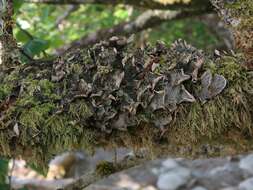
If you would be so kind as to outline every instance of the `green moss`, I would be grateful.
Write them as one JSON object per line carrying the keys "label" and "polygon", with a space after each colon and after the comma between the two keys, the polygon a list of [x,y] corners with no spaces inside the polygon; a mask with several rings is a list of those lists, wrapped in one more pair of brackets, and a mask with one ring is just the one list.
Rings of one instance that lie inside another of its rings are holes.
{"label": "green moss", "polygon": [[242,82],[242,78],[243,79],[247,80],[247,70],[243,67],[240,65],[241,55],[238,54],[238,57],[225,56],[220,59],[219,61],[215,62],[215,63],[209,60],[207,64],[205,65],[205,69],[209,69],[211,70],[213,74],[218,74],[222,75],[231,83],[235,82],[240,83]]}
{"label": "green moss", "polygon": [[22,125],[22,126],[39,130],[41,126],[43,126],[45,125],[45,121],[48,117],[48,116],[55,108],[54,104],[46,103],[44,104],[38,105],[29,109],[28,108],[22,111],[21,115],[19,120]]}
{"label": "green moss", "polygon": [[209,101],[203,105],[199,103],[192,104],[188,106],[184,106],[180,112],[176,123],[173,127],[177,128],[179,127],[185,130],[185,134],[191,139],[195,141],[202,136],[208,137],[210,139],[215,138],[219,136],[225,132],[237,129],[243,134],[253,135],[252,131],[253,115],[251,107],[253,105],[252,92],[253,89],[252,78],[245,68],[241,67],[237,62],[235,58],[229,57],[225,57],[217,63],[210,63],[207,67],[214,73],[221,74],[228,80],[228,84],[226,88],[222,93],[222,94]]}
{"label": "green moss", "polygon": [[61,97],[58,95],[54,93],[55,89],[56,88],[55,83],[53,83],[46,79],[42,80],[39,80],[38,82],[38,86],[40,86],[41,90],[41,91],[45,97],[46,98],[47,98],[52,101],[57,100],[59,100]]}
{"label": "green moss", "polygon": [[11,92],[12,89],[11,86],[7,85],[0,85],[0,102],[4,100]]}
{"label": "green moss", "polygon": [[88,118],[92,116],[93,115],[93,111],[90,108],[86,103],[84,100],[80,100],[77,102],[75,102],[70,105],[69,108],[68,112],[72,118],[77,119],[78,121],[87,119]]}
{"label": "green moss", "polygon": [[15,70],[10,73],[6,75],[5,75],[0,84],[0,101],[5,99],[6,97],[10,95],[17,82],[18,81],[20,76],[19,75],[19,69],[17,69]]}
{"label": "green moss", "polygon": [[251,0],[238,0],[233,3],[226,3],[224,7],[230,9],[231,14],[233,15],[230,15],[234,18],[240,19],[240,24],[236,27],[239,29],[250,28],[253,24],[253,1]]}
{"label": "green moss", "polygon": [[97,175],[102,176],[106,176],[111,174],[115,172],[116,170],[116,169],[113,163],[106,161],[103,161],[99,162],[96,166],[96,167],[95,171]]}

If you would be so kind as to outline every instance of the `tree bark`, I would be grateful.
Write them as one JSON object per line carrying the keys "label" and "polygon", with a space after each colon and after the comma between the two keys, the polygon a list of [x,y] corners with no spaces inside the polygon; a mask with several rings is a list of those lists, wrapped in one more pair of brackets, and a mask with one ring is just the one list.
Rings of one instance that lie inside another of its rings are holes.
{"label": "tree bark", "polygon": [[241,51],[244,55],[244,60],[245,64],[249,69],[253,70],[253,39],[252,41],[253,35],[253,3],[251,0],[247,0],[243,1],[244,0],[237,1],[227,2],[223,0],[217,0],[219,1],[212,0],[211,1],[217,10],[219,14],[219,15],[227,26],[230,27],[233,33],[236,48]]}
{"label": "tree bark", "polygon": [[2,1],[0,9],[0,69],[9,68],[16,65],[18,61],[17,46],[15,39],[13,37],[13,22],[12,18],[13,12],[13,1],[11,0],[7,0],[9,1]]}

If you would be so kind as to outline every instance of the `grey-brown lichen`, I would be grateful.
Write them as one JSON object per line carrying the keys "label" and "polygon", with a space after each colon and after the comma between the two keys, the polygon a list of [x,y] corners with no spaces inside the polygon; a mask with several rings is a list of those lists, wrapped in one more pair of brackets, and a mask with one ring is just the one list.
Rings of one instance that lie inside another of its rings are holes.
{"label": "grey-brown lichen", "polygon": [[[141,49],[133,48],[127,39],[114,37],[108,41],[101,42],[90,48],[72,51],[52,62],[38,62],[18,66],[5,71],[1,71],[0,80],[0,148],[3,155],[24,154],[30,159],[35,159],[45,161],[53,153],[58,153],[67,149],[76,147],[91,151],[98,146],[126,146],[130,148],[147,146],[153,151],[159,149],[155,142],[160,138],[161,133],[159,129],[169,125],[163,135],[166,142],[158,151],[170,151],[177,155],[179,146],[190,146],[193,154],[198,154],[198,149],[208,139],[213,140],[211,144],[219,144],[236,145],[236,151],[246,151],[253,145],[244,138],[245,134],[252,135],[252,75],[239,65],[236,57],[222,55],[217,58],[208,57],[202,52],[180,40],[169,47],[160,42],[154,47],[148,45]],[[243,149],[229,139],[234,135],[242,136],[240,144],[247,143]],[[223,90],[225,81],[221,74],[227,79],[228,86],[220,96],[213,97]],[[222,80],[219,87],[215,81],[218,74]],[[15,133],[14,126],[18,126],[19,134]],[[215,141],[221,136],[221,141]],[[183,156],[191,154],[184,152]],[[208,74],[208,68],[212,74]],[[114,129],[119,129],[110,133]]]}
{"label": "grey-brown lichen", "polygon": [[[208,91],[208,86],[203,87],[205,90],[201,92],[199,97],[197,90],[202,86],[196,83],[200,79],[199,72],[204,62],[204,56],[203,52],[193,47],[182,40],[177,40],[169,49],[161,42],[157,43],[155,48],[147,47],[144,49],[138,49],[134,51],[126,48],[127,40],[121,38],[113,37],[107,42],[101,42],[89,50],[89,55],[92,59],[81,66],[79,74],[75,77],[76,81],[71,84],[63,102],[70,102],[77,98],[82,98],[88,102],[88,107],[92,114],[87,119],[91,125],[108,132],[114,129],[125,130],[131,126],[136,126],[143,121],[143,117],[159,127],[163,127],[169,124],[171,120],[170,114],[176,110],[178,104],[185,102],[194,102],[199,98],[205,96],[205,100],[209,99],[218,94],[225,88],[226,81],[224,77],[218,77],[215,75],[212,85],[212,95],[210,95],[210,88]],[[81,56],[70,54],[64,58],[53,64],[53,73],[51,80],[55,82],[62,80],[72,74],[70,67],[69,62],[78,62],[83,61]],[[186,90],[184,83],[192,83],[193,89]],[[215,88],[220,80],[223,85]]]}

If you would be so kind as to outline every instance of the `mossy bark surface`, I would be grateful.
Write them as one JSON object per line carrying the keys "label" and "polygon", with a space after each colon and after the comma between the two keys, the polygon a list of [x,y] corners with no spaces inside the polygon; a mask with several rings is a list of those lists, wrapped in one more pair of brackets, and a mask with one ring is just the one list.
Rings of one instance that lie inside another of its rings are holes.
{"label": "mossy bark surface", "polygon": [[13,6],[13,2],[14,1],[11,0],[7,1],[3,1],[1,2],[0,13],[0,71],[4,69],[9,69],[13,67],[19,63],[19,56],[18,58],[19,53],[15,39],[13,37],[13,28],[14,22],[12,19],[13,11],[14,13]]}
{"label": "mossy bark surface", "polygon": [[241,51],[244,55],[244,61],[246,66],[252,70],[253,70],[253,39],[252,41],[253,35],[253,2],[250,0],[224,1],[226,0],[210,0],[216,8],[223,21],[230,27],[233,33],[237,50],[241,50]]}
{"label": "mossy bark surface", "polygon": [[[211,156],[240,153],[252,150],[253,104],[253,73],[240,66],[240,56],[224,55],[220,57],[212,57],[200,54],[198,50],[188,45],[167,47],[159,42],[155,47],[147,46],[143,49],[135,49],[124,39],[113,39],[108,42],[102,42],[89,49],[76,50],[52,62],[39,62],[21,65],[3,72],[0,78],[0,107],[1,111],[0,120],[0,149],[2,156],[8,157],[21,154],[25,158],[41,163],[45,163],[55,154],[68,149],[83,149],[91,151],[98,147],[127,147],[137,150],[146,146],[150,152],[150,158],[166,155],[193,157],[198,156]],[[154,104],[153,100],[157,103],[157,94],[151,90],[141,93],[142,88],[137,89],[132,86],[136,80],[141,83],[140,87],[147,87],[153,81],[160,90],[166,87],[169,83],[154,80],[162,76],[173,76],[170,69],[172,65],[178,66],[180,57],[186,57],[187,65],[193,63],[197,56],[204,56],[205,60],[203,67],[199,69],[196,84],[190,79],[178,83],[181,89],[174,105],[167,105],[166,109],[158,109]],[[198,93],[201,88],[200,75],[209,69],[213,74],[223,75],[227,80],[227,85],[223,92],[204,103],[198,100]],[[180,99],[189,100],[184,95],[185,89],[195,97],[195,101],[185,102]],[[143,105],[134,107],[136,102],[127,102],[131,97],[134,101],[137,95]],[[146,95],[154,97],[150,102]],[[149,67],[151,62],[154,63],[153,68]],[[137,74],[135,69],[140,69]],[[137,65],[134,69],[131,65]],[[125,117],[125,113],[130,117]]]}

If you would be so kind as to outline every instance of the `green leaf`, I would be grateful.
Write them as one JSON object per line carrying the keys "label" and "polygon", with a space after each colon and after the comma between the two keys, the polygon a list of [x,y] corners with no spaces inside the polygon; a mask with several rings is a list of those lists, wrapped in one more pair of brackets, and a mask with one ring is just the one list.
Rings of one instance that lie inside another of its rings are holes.
{"label": "green leaf", "polygon": [[22,30],[18,30],[18,31],[15,36],[18,42],[22,42],[25,43],[29,41],[30,39],[30,37]]}
{"label": "green leaf", "polygon": [[121,20],[127,19],[128,17],[128,11],[123,9],[117,9],[114,13],[114,15],[115,17],[120,19]]}
{"label": "green leaf", "polygon": [[15,14],[18,13],[18,12],[24,1],[25,0],[14,0],[13,2],[14,12]]}
{"label": "green leaf", "polygon": [[3,190],[9,190],[10,188],[8,184],[0,184],[0,189]]}
{"label": "green leaf", "polygon": [[8,161],[4,159],[1,159],[0,157],[0,185],[1,183],[0,188],[1,190],[1,185],[5,184],[5,180],[7,175],[8,167]]}
{"label": "green leaf", "polygon": [[36,39],[38,38],[31,40],[26,43],[23,48],[24,48],[24,51],[32,57],[35,57],[33,56],[38,55],[45,50],[49,48],[49,41],[44,40],[40,39]]}

